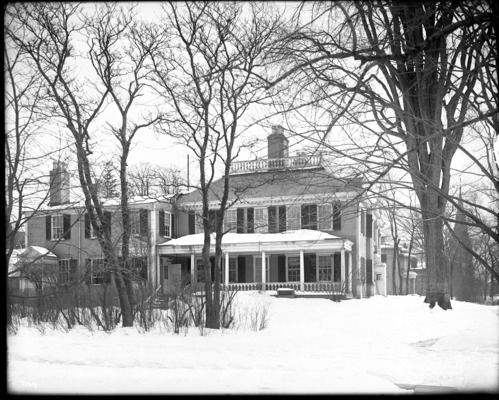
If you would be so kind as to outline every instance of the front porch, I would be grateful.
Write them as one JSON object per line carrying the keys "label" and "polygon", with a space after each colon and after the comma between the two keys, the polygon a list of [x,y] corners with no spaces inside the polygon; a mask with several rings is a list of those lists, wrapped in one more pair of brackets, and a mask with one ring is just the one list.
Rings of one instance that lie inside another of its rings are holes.
{"label": "front porch", "polygon": [[[352,294],[352,242],[320,231],[302,230],[272,234],[225,234],[222,244],[223,255],[222,260],[221,282],[228,287],[243,291],[250,290],[277,290],[281,288],[290,288],[297,291],[336,294]],[[201,256],[203,234],[187,236],[167,242],[158,246],[158,259],[157,283],[166,286],[171,285],[172,276],[177,276],[177,280],[185,283],[200,284],[204,283],[204,268]],[[212,277],[214,270],[214,257],[211,257]],[[213,247],[211,253],[215,253]]]}

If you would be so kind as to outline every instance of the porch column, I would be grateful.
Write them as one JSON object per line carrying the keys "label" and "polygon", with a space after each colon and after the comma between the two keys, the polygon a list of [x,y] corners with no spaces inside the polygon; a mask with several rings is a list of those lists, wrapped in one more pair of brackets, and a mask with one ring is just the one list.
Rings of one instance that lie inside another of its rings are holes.
{"label": "porch column", "polygon": [[196,272],[195,255],[193,254],[191,254],[191,284],[197,283],[196,282]]}
{"label": "porch column", "polygon": [[345,251],[343,248],[341,251],[341,264],[340,262],[341,270],[341,274],[340,281],[342,286],[339,291],[343,291],[342,288],[344,288],[344,290],[345,294],[347,292],[345,276]]}
{"label": "porch column", "polygon": [[229,284],[229,254],[227,251],[225,254],[225,271],[224,269],[225,275],[224,282],[226,285]]}
{"label": "porch column", "polygon": [[261,262],[262,270],[262,290],[266,290],[266,257],[265,252],[262,252],[262,264]]}
{"label": "porch column", "polygon": [[348,283],[347,293],[350,294],[352,294],[352,280],[353,272],[352,255],[352,251],[348,252],[349,262],[348,264],[349,268],[349,276],[347,277]]}
{"label": "porch column", "polygon": [[300,252],[300,290],[303,291],[305,290],[304,283],[304,253],[302,249]]}

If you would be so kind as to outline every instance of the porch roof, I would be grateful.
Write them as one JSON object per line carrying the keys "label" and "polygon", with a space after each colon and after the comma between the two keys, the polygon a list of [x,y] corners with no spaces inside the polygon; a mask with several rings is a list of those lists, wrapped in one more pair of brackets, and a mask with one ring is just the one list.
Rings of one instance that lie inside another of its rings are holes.
{"label": "porch roof", "polygon": [[[228,233],[223,236],[222,243],[222,251],[230,253],[279,252],[298,252],[302,250],[309,252],[318,252],[337,251],[344,250],[351,251],[353,244],[350,240],[319,231],[313,230],[296,230],[277,233],[246,233],[242,234],[234,233]],[[200,254],[202,250],[204,242],[204,233],[189,235],[157,245],[159,255],[188,254]],[[211,234],[211,247],[210,252],[215,252],[215,235]]]}

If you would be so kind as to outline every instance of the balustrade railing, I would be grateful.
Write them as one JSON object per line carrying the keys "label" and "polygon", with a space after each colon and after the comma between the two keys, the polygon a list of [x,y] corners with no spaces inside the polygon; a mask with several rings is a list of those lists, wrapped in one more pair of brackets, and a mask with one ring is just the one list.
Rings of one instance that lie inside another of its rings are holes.
{"label": "balustrade railing", "polygon": [[[271,290],[275,291],[281,288],[288,288],[300,291],[302,285],[298,282],[268,282],[264,284],[261,282],[254,282],[252,283],[231,283],[225,286],[233,290],[245,291],[256,290],[262,290],[265,285],[265,290]],[[343,293],[342,284],[339,282],[329,283],[331,282],[306,282],[304,285],[304,292],[323,292],[339,294]]]}
{"label": "balustrade railing", "polygon": [[230,169],[230,173],[240,173],[249,172],[266,171],[276,169],[300,168],[321,166],[322,162],[322,157],[319,153],[319,155],[301,156],[273,159],[261,159],[245,161],[235,162],[232,163]]}

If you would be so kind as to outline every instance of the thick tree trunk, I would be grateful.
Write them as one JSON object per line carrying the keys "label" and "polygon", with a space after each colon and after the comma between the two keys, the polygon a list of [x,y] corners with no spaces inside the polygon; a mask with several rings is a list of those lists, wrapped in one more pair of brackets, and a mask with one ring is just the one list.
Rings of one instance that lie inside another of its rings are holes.
{"label": "thick tree trunk", "polygon": [[444,253],[443,224],[442,220],[433,216],[423,214],[424,219],[425,251],[427,274],[427,281],[426,296],[424,302],[429,304],[431,309],[437,304],[444,310],[452,309],[451,305],[450,296],[449,277],[447,261]]}

